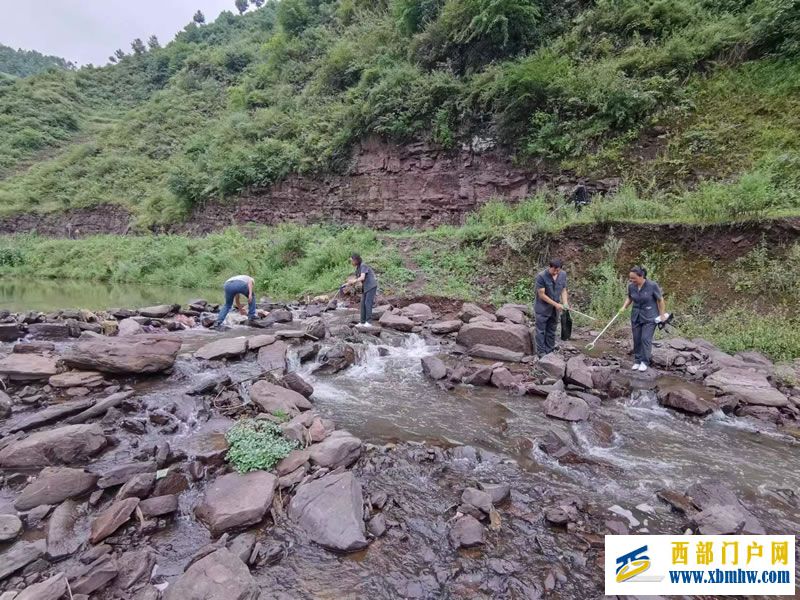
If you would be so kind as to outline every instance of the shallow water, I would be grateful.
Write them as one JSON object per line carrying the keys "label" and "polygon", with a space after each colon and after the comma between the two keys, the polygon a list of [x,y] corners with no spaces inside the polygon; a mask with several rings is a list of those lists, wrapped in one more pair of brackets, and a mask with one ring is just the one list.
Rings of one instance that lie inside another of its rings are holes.
{"label": "shallow water", "polygon": [[[651,388],[691,384],[666,376],[651,383],[640,381],[631,396],[607,400],[594,410],[593,420],[608,422],[614,434],[609,445],[599,444],[589,423],[570,424],[545,417],[542,398],[516,395],[493,388],[460,385],[449,391],[423,376],[420,359],[444,351],[434,339],[385,332],[381,339],[364,335],[355,365],[333,376],[313,376],[314,363],[301,364],[290,354],[290,369],[299,371],[316,388],[312,400],[317,410],[368,443],[426,442],[417,449],[405,447],[383,463],[379,455],[355,467],[366,497],[383,491],[393,499],[384,510],[386,518],[399,524],[360,553],[343,558],[302,540],[283,514],[276,514],[276,524],[251,529],[261,543],[281,546],[284,556],[277,564],[252,570],[257,582],[280,598],[535,598],[548,571],[558,567],[567,574],[551,598],[601,598],[599,569],[587,559],[574,533],[544,523],[542,509],[568,493],[584,499],[594,515],[619,519],[611,510],[615,505],[632,513],[631,532],[681,533],[684,520],[654,496],[664,487],[682,492],[695,482],[719,478],[733,489],[769,532],[790,533],[800,530],[800,511],[780,490],[799,490],[798,444],[762,423],[718,414],[702,419],[688,417],[658,406]],[[219,416],[211,399],[184,394],[197,374],[209,369],[183,354],[170,377],[136,381],[135,388],[145,407],[174,406],[182,422],[177,434],[165,436],[152,431],[142,436],[119,435],[120,443],[93,462],[92,469],[101,470],[128,461],[161,440],[191,456],[221,450],[230,421]],[[487,532],[487,544],[481,551],[453,552],[447,544],[448,522],[464,488],[480,481],[507,481],[513,488],[512,502],[500,510],[502,525],[498,532]],[[208,480],[202,480],[180,495],[180,515],[150,538],[158,557],[158,579],[174,581],[196,550],[213,540],[207,530],[193,518],[193,508],[200,502]],[[589,464],[563,465],[536,449],[535,440],[554,427],[572,435]],[[182,332],[184,354],[222,336],[259,335],[264,331],[240,327],[221,333],[198,329]],[[445,448],[463,444],[478,448],[480,462],[433,460]],[[214,367],[240,380],[259,372],[253,356]],[[325,315],[339,325],[350,320],[350,311]]]}
{"label": "shallow water", "polygon": [[193,289],[174,286],[163,286],[54,279],[30,279],[2,277],[0,281],[0,308],[12,311],[38,311],[47,312],[62,309],[79,309],[100,310],[119,307],[134,308],[169,303],[184,303],[193,298],[205,298],[209,301],[221,302],[221,290]]}

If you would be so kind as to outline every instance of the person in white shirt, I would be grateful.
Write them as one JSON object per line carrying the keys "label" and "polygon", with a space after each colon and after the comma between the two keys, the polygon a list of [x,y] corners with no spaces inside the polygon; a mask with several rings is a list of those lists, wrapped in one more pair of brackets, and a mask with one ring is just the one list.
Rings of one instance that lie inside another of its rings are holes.
{"label": "person in white shirt", "polygon": [[247,315],[250,322],[254,321],[256,317],[256,304],[254,290],[254,279],[247,275],[238,275],[232,277],[226,281],[223,287],[225,298],[225,303],[218,316],[216,325],[219,327],[223,324],[234,303],[240,314],[244,315],[245,311],[240,299],[240,295],[246,297],[248,302],[248,310]]}

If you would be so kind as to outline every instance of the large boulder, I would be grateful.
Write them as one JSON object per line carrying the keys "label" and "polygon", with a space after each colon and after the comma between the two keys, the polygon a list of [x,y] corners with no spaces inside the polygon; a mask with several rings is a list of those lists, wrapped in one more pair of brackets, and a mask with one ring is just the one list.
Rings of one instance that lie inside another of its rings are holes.
{"label": "large boulder", "polygon": [[195,352],[195,357],[206,360],[216,360],[224,358],[229,358],[240,357],[245,354],[248,348],[247,337],[236,337],[234,338],[225,338],[208,343]]}
{"label": "large boulder", "polygon": [[312,540],[324,547],[335,551],[348,552],[355,551],[366,547],[367,543],[363,518],[363,499],[361,487],[351,472],[330,474],[299,486],[289,505],[289,517],[300,525]]}
{"label": "large boulder", "polygon": [[96,387],[104,383],[104,377],[101,373],[94,371],[68,371],[50,377],[48,383],[53,387],[60,388],[83,387]]}
{"label": "large boulder", "polygon": [[313,371],[315,373],[331,375],[341,371],[349,367],[355,363],[356,357],[355,349],[349,344],[340,343],[320,353],[318,362],[321,364]]}
{"label": "large boulder", "polygon": [[464,515],[457,518],[451,527],[449,534],[450,543],[456,548],[468,548],[478,546],[484,544],[484,529],[480,522],[471,515]]}
{"label": "large boulder", "polygon": [[140,502],[139,498],[128,498],[113,503],[92,521],[91,528],[90,543],[96,544],[113,534],[120,527],[128,521]]}
{"label": "large boulder", "polygon": [[444,362],[439,358],[435,356],[426,356],[421,359],[422,370],[424,374],[432,379],[437,380],[444,379],[447,375],[447,368]]}
{"label": "large boulder", "polygon": [[259,596],[260,590],[245,563],[237,556],[225,548],[221,548],[196,562],[189,567],[184,574],[179,577],[175,583],[167,588],[165,600],[256,600]]}
{"label": "large boulder", "polygon": [[526,324],[526,319],[525,315],[517,306],[506,304],[496,311],[496,318],[501,321],[507,321],[518,324]]}
{"label": "large boulder", "polygon": [[476,344],[469,349],[468,354],[473,357],[482,358],[492,360],[510,362],[521,362],[524,357],[523,353],[510,350],[505,348],[482,344]]}
{"label": "large boulder", "polygon": [[21,520],[16,515],[10,514],[0,514],[0,544],[13,540],[20,534],[23,528]]}
{"label": "large boulder", "polygon": [[96,474],[87,472],[81,469],[75,469],[64,467],[45,467],[39,474],[36,479],[25,487],[15,501],[14,505],[17,510],[24,511],[29,510],[41,505],[51,505],[58,504],[69,498],[77,498],[93,490],[99,478]]}
{"label": "large boulder", "polygon": [[763,373],[746,369],[734,367],[725,367],[706,377],[705,385],[719,390],[726,394],[733,396],[742,403],[766,406],[784,407],[789,405],[789,400],[783,393],[772,387]]}
{"label": "large boulder", "polygon": [[691,498],[692,503],[700,512],[692,518],[695,529],[702,535],[723,535],[736,533],[756,535],[764,534],[765,530],[756,517],[747,510],[734,493],[721,482],[711,480],[694,484],[686,491],[686,495]]}
{"label": "large boulder", "polygon": [[164,318],[177,311],[180,309],[180,305],[159,305],[141,308],[137,311],[141,316],[151,318]]}
{"label": "large boulder", "polygon": [[456,339],[459,344],[469,349],[478,344],[498,347],[528,355],[532,353],[532,345],[530,332],[528,328],[522,325],[506,322],[496,322],[479,320],[467,323],[460,329]]}
{"label": "large boulder", "polygon": [[287,351],[288,347],[286,343],[282,341],[277,341],[273,343],[262,347],[261,346],[258,352],[257,362],[265,372],[271,372],[276,371],[282,375],[287,369]]}
{"label": "large boulder", "polygon": [[40,558],[45,550],[45,540],[38,540],[33,542],[19,541],[9,548],[3,550],[0,562],[0,581],[17,571]]}
{"label": "large boulder", "polygon": [[4,323],[0,324],[0,342],[12,342],[24,336],[19,324],[15,323]]}
{"label": "large boulder", "polygon": [[553,352],[552,352],[538,359],[537,366],[547,374],[556,379],[562,379],[566,373],[566,363],[561,356]]}
{"label": "large boulder", "polygon": [[545,405],[545,414],[550,417],[572,422],[583,421],[589,418],[590,414],[590,410],[588,405],[583,399],[572,396],[563,391],[553,391],[548,394]]}
{"label": "large boulder", "polygon": [[314,390],[313,386],[306,381],[301,375],[296,372],[290,372],[282,378],[281,383],[283,386],[300,394],[306,398],[310,398],[313,394]]}
{"label": "large boulder", "polygon": [[592,368],[585,363],[584,357],[580,356],[574,356],[567,361],[565,378],[568,382],[588,388],[592,388],[594,383]]}
{"label": "large boulder", "polygon": [[293,390],[280,386],[276,385],[264,380],[260,380],[253,385],[250,392],[251,400],[259,406],[266,412],[273,414],[277,414],[281,412],[291,416],[296,415],[299,411],[309,409],[310,405],[306,397]]}
{"label": "large boulder", "polygon": [[10,432],[23,431],[34,429],[46,424],[62,420],[66,417],[85,410],[94,405],[95,401],[90,399],[83,399],[74,401],[54,404],[36,412],[22,419],[14,424],[9,430]]}
{"label": "large boulder", "polygon": [[14,353],[0,360],[0,375],[6,375],[10,380],[25,381],[33,381],[47,379],[54,375],[58,372],[57,358],[53,357],[34,354],[25,354]]}
{"label": "large boulder", "polygon": [[449,320],[445,321],[441,321],[430,324],[430,331],[435,334],[442,335],[459,331],[463,325],[463,321],[459,320]]}
{"label": "large boulder", "polygon": [[61,503],[52,513],[48,521],[46,531],[46,538],[47,556],[52,560],[57,560],[65,558],[76,552],[85,541],[85,537],[76,528],[80,513],[80,507],[76,501],[68,499]]}
{"label": "large boulder", "polygon": [[421,303],[412,303],[400,310],[402,315],[407,317],[416,323],[424,323],[433,319],[433,313],[431,309],[428,305]]}
{"label": "large boulder", "polygon": [[710,414],[715,407],[711,403],[703,398],[698,396],[691,390],[684,388],[673,388],[675,389],[659,390],[657,396],[659,404],[685,413],[703,416]]}
{"label": "large boulder", "polygon": [[196,517],[205,524],[216,537],[224,532],[257,524],[264,518],[272,503],[273,494],[277,484],[277,478],[273,474],[263,471],[255,471],[247,474],[231,473],[218,478],[208,487],[203,502],[195,510]]}
{"label": "large boulder", "polygon": [[144,328],[135,318],[126,318],[119,321],[118,328],[118,336],[122,337],[141,334],[144,333]]}
{"label": "large boulder", "polygon": [[476,319],[482,319],[488,321],[495,321],[496,319],[495,315],[486,311],[475,304],[471,303],[464,303],[461,310],[458,314],[459,319],[466,323],[469,323]]}
{"label": "large boulder", "polygon": [[[72,334],[77,331],[77,327],[72,327],[67,323],[58,323],[46,322],[44,323],[36,323],[28,325],[28,333],[30,337],[34,339],[57,340],[64,340],[73,337]],[[80,333],[75,333],[76,338]]]}
{"label": "large boulder", "polygon": [[55,429],[35,433],[21,440],[11,443],[0,451],[0,467],[11,468],[31,468],[83,462],[101,452],[107,446],[107,440],[100,425],[68,425]]}
{"label": "large boulder", "polygon": [[390,312],[386,312],[380,317],[379,322],[380,326],[403,332],[411,332],[417,324],[409,318],[400,314],[394,314]]}
{"label": "large boulder", "polygon": [[39,583],[28,586],[16,596],[12,600],[61,600],[67,593],[67,579],[64,573],[59,573]]}
{"label": "large boulder", "polygon": [[303,322],[303,330],[305,334],[319,340],[325,338],[327,333],[325,323],[319,316],[314,316],[307,319]]}
{"label": "large boulder", "polygon": [[320,443],[314,444],[309,448],[311,462],[321,467],[328,467],[334,469],[343,466],[348,466],[357,460],[361,452],[362,441],[346,431],[340,430],[334,432]]}
{"label": "large boulder", "polygon": [[181,345],[180,338],[165,336],[136,336],[128,338],[109,338],[77,343],[64,354],[64,362],[69,366],[80,369],[87,369],[120,374],[146,374],[164,371],[173,366]]}

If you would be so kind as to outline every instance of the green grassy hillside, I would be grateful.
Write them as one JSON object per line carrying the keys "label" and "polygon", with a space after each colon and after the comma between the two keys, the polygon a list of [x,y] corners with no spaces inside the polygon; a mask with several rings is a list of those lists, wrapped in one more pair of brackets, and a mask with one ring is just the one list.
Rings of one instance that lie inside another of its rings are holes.
{"label": "green grassy hillside", "polygon": [[523,165],[543,164],[594,177],[620,176],[627,186],[598,211],[597,218],[649,219],[718,222],[798,213],[800,201],[800,4],[793,0],[598,0],[594,2],[542,0],[281,0],[237,16],[224,12],[213,24],[190,24],[164,47],[141,48],[108,67],[44,74],[0,84],[0,212],[45,211],[110,202],[129,206],[142,225],[179,221],[198,200],[232,197],[247,186],[268,184],[291,174],[342,169],[354,143],[368,134],[399,142],[423,138],[449,149],[476,135],[493,138]]}
{"label": "green grassy hillside", "polygon": [[25,77],[53,69],[73,69],[76,67],[72,63],[60,57],[44,55],[36,51],[30,50],[16,49],[0,44],[0,79],[5,75],[11,77]]}

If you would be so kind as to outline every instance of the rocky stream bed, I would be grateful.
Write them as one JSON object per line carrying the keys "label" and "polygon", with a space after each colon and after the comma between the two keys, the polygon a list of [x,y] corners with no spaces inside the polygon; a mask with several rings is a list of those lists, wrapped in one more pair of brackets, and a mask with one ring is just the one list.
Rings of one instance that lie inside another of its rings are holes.
{"label": "rocky stream bed", "polygon": [[[224,332],[208,329],[217,307],[201,301],[131,310],[0,313],[0,565],[0,600],[126,599],[237,600],[308,598],[603,598],[603,535],[610,533],[792,533],[800,531],[798,453],[800,414],[800,364],[775,365],[756,352],[728,355],[705,341],[672,337],[658,342],[650,372],[631,372],[628,341],[611,341],[588,355],[581,351],[592,332],[578,328],[575,338],[541,361],[534,358],[526,306],[506,305],[495,312],[473,305],[403,300],[376,308],[377,327],[356,326],[356,311],[333,302],[304,305],[261,303],[261,327],[235,326]],[[226,431],[241,417],[275,421],[297,447],[270,472],[235,473],[226,460]]]}

